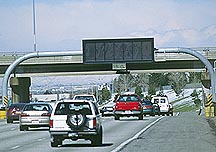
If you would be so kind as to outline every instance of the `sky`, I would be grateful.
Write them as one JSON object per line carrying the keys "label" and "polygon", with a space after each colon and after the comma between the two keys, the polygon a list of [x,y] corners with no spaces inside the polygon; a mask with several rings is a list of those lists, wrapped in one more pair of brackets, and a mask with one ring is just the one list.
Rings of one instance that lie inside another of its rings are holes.
{"label": "sky", "polygon": [[[52,51],[75,50],[81,50],[81,41],[85,38],[105,38],[142,37],[146,38],[153,37],[156,48],[169,47],[216,47],[216,11],[215,13],[216,4],[216,0],[35,0],[36,18],[36,35],[37,51]],[[33,41],[33,23],[32,6],[33,0],[0,0],[0,52],[34,52]]]}

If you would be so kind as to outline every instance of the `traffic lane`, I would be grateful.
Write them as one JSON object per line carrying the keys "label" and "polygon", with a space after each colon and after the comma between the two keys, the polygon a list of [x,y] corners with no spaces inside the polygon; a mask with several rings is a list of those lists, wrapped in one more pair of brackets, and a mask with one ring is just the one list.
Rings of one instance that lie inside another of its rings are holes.
{"label": "traffic lane", "polygon": [[49,132],[45,130],[36,129],[28,131],[20,132],[19,129],[19,124],[8,124],[6,128],[12,126],[16,127],[16,129],[12,131],[10,130],[5,134],[1,133],[0,136],[2,135],[5,137],[1,138],[0,149],[1,152],[12,150],[17,152],[38,151],[44,151],[48,152],[57,151],[75,151],[75,150],[83,152],[91,150],[97,152],[104,151],[104,152],[108,151],[112,151],[114,149],[123,142],[128,139],[132,137],[144,127],[156,119],[156,117],[144,117],[144,120],[139,120],[136,118],[131,117],[129,118],[121,118],[121,120],[116,121],[111,117],[105,117],[107,118],[102,118],[102,122],[104,130],[103,145],[101,146],[91,146],[89,141],[80,140],[76,141],[71,141],[67,140],[63,142],[63,146],[56,148],[51,148],[50,145]]}
{"label": "traffic lane", "polygon": [[156,117],[147,117],[143,119],[145,120],[139,120],[136,118],[131,117],[129,118],[120,118],[122,119],[117,121],[112,117],[104,117],[106,118],[102,118],[103,130],[104,130],[103,139],[103,144],[100,146],[91,146],[91,142],[89,141],[80,140],[76,141],[67,140],[63,142],[63,145],[57,148],[52,148],[48,151],[55,151],[60,149],[66,152],[72,151],[89,152],[90,149],[93,152],[101,152],[101,151],[105,152],[109,152],[116,148],[117,147],[126,140],[130,138],[131,138],[144,127],[148,125],[150,123],[157,119]]}
{"label": "traffic lane", "polygon": [[121,148],[121,152],[136,151],[166,152],[168,151],[199,152],[203,151],[214,152],[216,151],[216,137],[206,120],[204,115],[200,116],[195,113],[188,113],[181,113],[180,115],[172,117],[165,117],[160,121],[141,135],[136,139],[122,149]]}
{"label": "traffic lane", "polygon": [[[35,143],[36,143],[39,141],[45,140],[49,140],[49,134],[47,129],[31,129],[31,131],[19,131],[19,124],[6,124],[5,127],[1,127],[0,130],[0,141],[1,139],[0,146],[0,151],[2,152],[6,152],[14,150],[15,151],[22,149],[24,152],[26,146],[30,146],[34,147]],[[11,127],[16,129],[14,129],[7,131],[4,132],[2,129],[8,128],[12,128]]]}

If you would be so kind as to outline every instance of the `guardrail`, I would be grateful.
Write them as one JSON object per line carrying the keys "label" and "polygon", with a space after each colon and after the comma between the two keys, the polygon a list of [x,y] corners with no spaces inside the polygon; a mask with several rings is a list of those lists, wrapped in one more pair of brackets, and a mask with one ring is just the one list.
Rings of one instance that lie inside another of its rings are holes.
{"label": "guardrail", "polygon": [[[58,56],[54,57],[50,57],[36,58],[32,58],[25,61],[21,63],[21,65],[32,64],[46,64],[63,63],[82,63],[83,61],[83,57],[81,56]],[[0,55],[0,65],[9,65],[17,59],[27,54],[31,53],[32,52],[27,53],[21,52],[1,52]]]}
{"label": "guardrail", "polygon": [[[81,56],[63,56],[59,57],[48,57],[38,58],[34,58],[27,60],[20,64],[45,64],[64,63],[83,63],[83,57]],[[157,51],[155,51],[154,56],[156,62],[164,61],[179,60],[198,60],[198,59],[190,55],[182,53],[157,53]],[[20,57],[29,53],[32,53],[30,52],[0,52],[0,65],[9,65],[13,62]],[[197,51],[207,58],[208,59],[215,59],[216,61],[216,47],[194,47],[196,48],[192,48],[192,49]]]}
{"label": "guardrail", "polygon": [[[197,58],[188,54],[180,53],[160,53],[162,52],[158,53],[156,50],[154,54],[155,60],[156,62],[163,61],[180,60],[198,60]],[[216,47],[201,47],[197,48],[190,48],[194,50],[195,50],[200,53],[208,59],[216,59]]]}

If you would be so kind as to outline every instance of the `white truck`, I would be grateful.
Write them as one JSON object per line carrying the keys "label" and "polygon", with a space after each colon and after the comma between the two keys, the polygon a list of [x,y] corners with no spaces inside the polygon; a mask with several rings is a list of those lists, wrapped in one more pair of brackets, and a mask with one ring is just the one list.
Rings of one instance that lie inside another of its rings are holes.
{"label": "white truck", "polygon": [[160,114],[165,115],[166,114],[167,115],[171,114],[168,112],[170,112],[170,108],[169,104],[168,97],[164,96],[154,96],[151,100],[152,103],[154,104],[158,104],[160,108]]}
{"label": "white truck", "polygon": [[94,102],[89,101],[85,100],[64,100],[59,102],[55,105],[50,118],[50,137],[51,147],[57,147],[58,145],[62,145],[64,139],[70,139],[73,141],[80,139],[90,140],[92,145],[102,145],[103,132],[102,123],[101,125],[100,115],[97,106],[98,105]]}

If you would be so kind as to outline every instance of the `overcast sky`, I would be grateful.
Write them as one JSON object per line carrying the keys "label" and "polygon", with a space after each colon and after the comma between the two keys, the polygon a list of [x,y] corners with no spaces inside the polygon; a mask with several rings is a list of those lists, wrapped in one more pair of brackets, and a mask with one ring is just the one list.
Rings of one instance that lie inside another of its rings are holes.
{"label": "overcast sky", "polygon": [[[207,47],[216,46],[216,0],[35,0],[36,10],[36,24],[37,46],[37,50],[42,51],[77,50],[81,50],[81,41],[83,38],[138,37],[154,37],[155,41],[155,47],[159,48],[164,47],[198,47],[203,46]],[[32,0],[0,0],[0,52],[14,52],[18,51],[27,52],[33,52],[33,35]]]}

